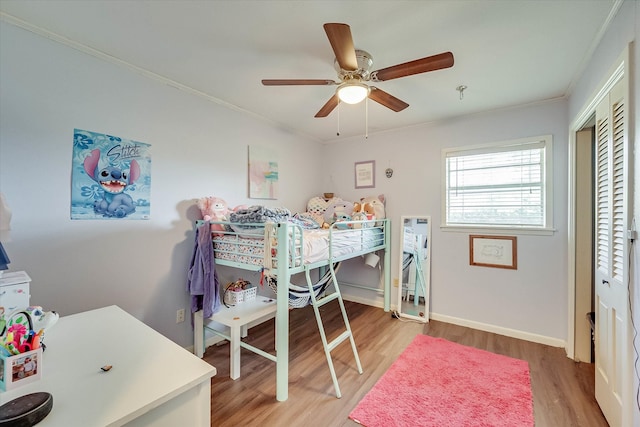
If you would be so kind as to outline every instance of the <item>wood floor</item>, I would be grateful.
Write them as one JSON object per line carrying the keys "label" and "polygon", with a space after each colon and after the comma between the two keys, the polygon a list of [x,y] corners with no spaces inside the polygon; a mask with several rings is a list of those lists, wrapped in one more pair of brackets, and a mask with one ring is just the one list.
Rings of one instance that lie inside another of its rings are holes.
{"label": "wood floor", "polygon": [[[360,304],[345,302],[364,372],[359,376],[348,341],[341,344],[332,352],[335,367],[343,398],[336,398],[312,308],[297,309],[290,312],[290,348],[289,399],[283,403],[275,400],[275,363],[242,349],[241,377],[234,381],[229,378],[229,345],[225,342],[208,348],[203,358],[217,368],[217,375],[212,378],[211,405],[212,426],[282,426],[293,427],[358,426],[347,417],[360,400],[373,386],[416,335],[421,333],[528,361],[530,369],[533,394],[535,423],[537,427],[589,427],[608,426],[594,398],[594,364],[576,363],[566,357],[564,349],[552,347],[435,321],[425,325],[396,319],[381,309]],[[251,329],[245,341],[272,353],[274,346],[274,321],[270,320]],[[344,330],[337,302],[325,305],[321,310],[328,338],[332,339]]]}

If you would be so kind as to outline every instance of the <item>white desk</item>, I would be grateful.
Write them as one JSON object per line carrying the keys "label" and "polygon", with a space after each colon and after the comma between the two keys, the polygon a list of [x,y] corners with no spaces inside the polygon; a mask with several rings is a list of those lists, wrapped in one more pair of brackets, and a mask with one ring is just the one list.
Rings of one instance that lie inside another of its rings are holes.
{"label": "white desk", "polygon": [[[44,343],[47,347],[43,355],[42,380],[0,394],[0,405],[22,395],[39,391],[50,392],[53,397],[53,410],[37,427],[65,427],[78,426],[89,427],[120,426],[210,426],[210,378],[216,374],[215,368],[179,346],[116,306],[110,306],[100,309],[63,317],[45,333]],[[112,365],[113,369],[104,373],[100,368],[105,365]]]}
{"label": "white desk", "polygon": [[[276,299],[258,296],[255,300],[244,302],[235,306],[228,307],[222,306],[219,312],[215,313],[212,317],[208,319],[229,327],[230,331],[229,335],[224,334],[214,328],[207,327],[212,331],[218,335],[230,341],[230,377],[235,380],[240,377],[240,359],[241,337],[246,337],[248,324],[254,322],[258,323],[274,317],[276,312]],[[206,346],[205,341],[204,320],[202,311],[200,310],[194,314],[194,352],[196,356],[202,357]]]}

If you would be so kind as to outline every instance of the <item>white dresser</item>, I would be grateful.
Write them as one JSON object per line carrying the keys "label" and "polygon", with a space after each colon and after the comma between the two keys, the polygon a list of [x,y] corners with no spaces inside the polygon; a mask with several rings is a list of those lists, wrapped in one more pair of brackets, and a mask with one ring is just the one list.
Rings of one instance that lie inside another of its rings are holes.
{"label": "white dresser", "polygon": [[[210,379],[216,373],[216,369],[116,306],[61,317],[56,324],[45,332],[46,350],[43,354],[42,379],[0,394],[0,405],[21,395],[40,391],[52,393],[53,409],[37,427],[114,427],[118,426],[137,427],[145,426],[164,427],[210,427]],[[112,369],[104,373],[100,367],[111,364]]]}
{"label": "white dresser", "polygon": [[28,308],[30,304],[30,286],[31,278],[23,271],[19,271],[17,272],[5,272],[0,278],[0,307],[3,307],[6,315],[16,310]]}

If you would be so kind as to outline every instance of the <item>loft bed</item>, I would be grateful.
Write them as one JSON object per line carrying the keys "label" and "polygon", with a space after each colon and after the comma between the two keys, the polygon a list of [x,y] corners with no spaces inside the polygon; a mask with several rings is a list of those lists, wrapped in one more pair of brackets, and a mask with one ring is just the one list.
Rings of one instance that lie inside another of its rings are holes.
{"label": "loft bed", "polygon": [[[228,340],[237,347],[237,373],[239,377],[239,347],[245,348],[276,363],[276,400],[286,401],[288,397],[289,309],[301,306],[300,299],[305,290],[290,283],[292,275],[300,273],[304,274],[308,291],[308,304],[313,306],[337,398],[341,396],[330,353],[338,345],[349,338],[359,372],[362,370],[336,276],[336,270],[342,261],[383,250],[384,311],[390,311],[390,222],[387,218],[359,221],[340,221],[333,224],[327,229],[305,229],[301,225],[287,221],[258,223],[237,223],[217,221],[210,221],[215,264],[246,270],[261,272],[270,286],[276,290],[275,319],[275,355],[240,341],[237,332],[230,337],[206,326],[201,310],[194,314],[194,353],[202,358],[205,347],[205,328]],[[327,342],[319,310],[319,306],[334,300],[339,302],[346,330],[331,342]],[[327,285],[320,286],[311,279],[311,271],[318,269],[318,278],[328,278],[325,284],[333,284],[334,292],[326,295]],[[266,308],[257,308],[254,319],[267,313]],[[199,221],[195,224],[199,227],[207,226],[207,222]],[[288,283],[287,292],[280,291]],[[210,319],[216,321],[216,312]]]}

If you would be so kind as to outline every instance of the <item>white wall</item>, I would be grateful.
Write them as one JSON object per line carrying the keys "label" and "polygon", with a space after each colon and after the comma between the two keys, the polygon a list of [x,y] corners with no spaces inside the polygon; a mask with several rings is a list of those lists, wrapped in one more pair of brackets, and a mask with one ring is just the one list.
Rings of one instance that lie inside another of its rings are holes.
{"label": "white wall", "polygon": [[[327,153],[332,159],[328,173],[336,184],[336,193],[346,199],[357,199],[366,195],[384,193],[387,197],[387,214],[394,221],[393,277],[398,278],[399,219],[401,215],[430,215],[432,219],[432,235],[431,313],[434,317],[477,327],[517,335],[558,345],[566,340],[567,316],[566,274],[567,204],[567,126],[566,101],[561,100],[465,117],[449,121],[378,134],[341,141],[328,147]],[[468,255],[468,233],[447,232],[441,231],[441,152],[443,148],[473,145],[516,139],[546,134],[553,134],[554,216],[556,232],[551,236],[517,235],[518,270],[510,270],[470,266]],[[374,190],[354,190],[354,161],[376,160],[376,186]],[[395,169],[392,179],[386,178],[384,171],[388,167]],[[347,289],[346,293],[361,294]]]}
{"label": "white wall", "polygon": [[[187,270],[193,247],[193,221],[200,216],[193,199],[209,195],[221,196],[233,206],[243,203],[256,203],[302,210],[307,200],[321,191],[321,164],[307,161],[321,156],[321,145],[286,133],[254,118],[181,91],[5,23],[0,22],[0,189],[6,196],[13,213],[11,240],[5,246],[12,261],[10,270],[25,270],[32,278],[31,302],[48,309],[70,314],[115,303],[182,346],[192,345],[191,322],[175,323],[176,309],[188,308],[189,300],[185,288]],[[73,133],[74,128],[90,130],[152,144],[151,220],[146,221],[70,221],[70,185]],[[280,194],[279,200],[259,201],[247,199],[247,151],[250,144],[272,147],[279,151]],[[220,281],[235,280],[237,272],[226,270]]]}

